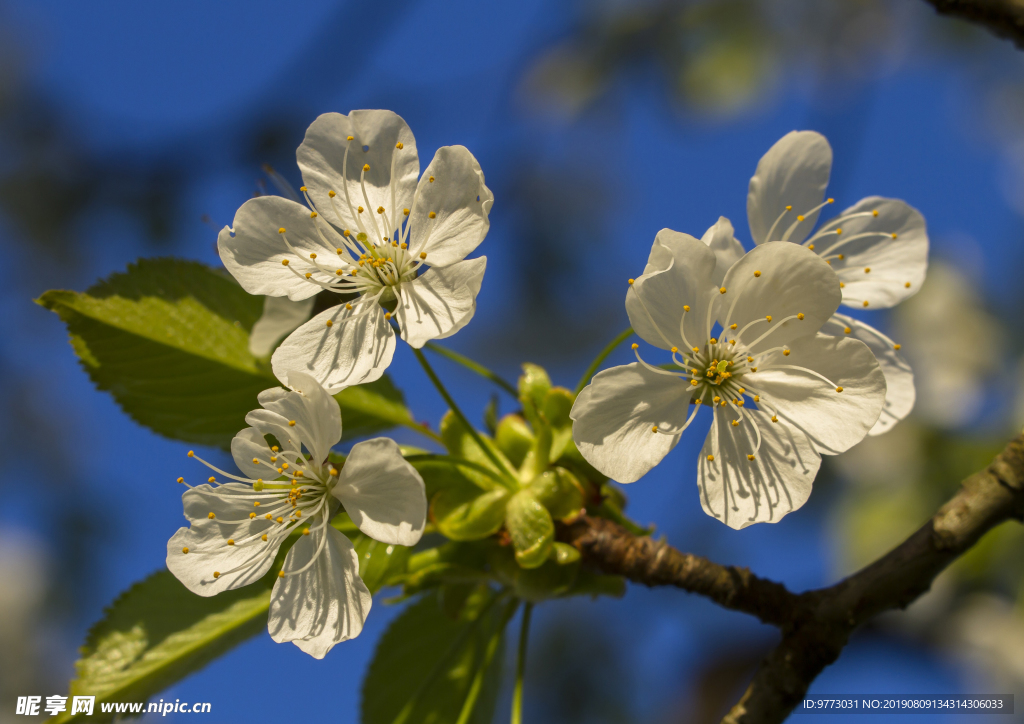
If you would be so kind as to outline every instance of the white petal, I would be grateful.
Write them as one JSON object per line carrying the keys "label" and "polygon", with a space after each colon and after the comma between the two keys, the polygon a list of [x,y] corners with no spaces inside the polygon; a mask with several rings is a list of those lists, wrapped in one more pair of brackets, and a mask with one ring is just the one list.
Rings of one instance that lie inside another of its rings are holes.
{"label": "white petal", "polygon": [[842,230],[842,235],[827,234],[815,242],[815,251],[831,261],[831,265],[844,284],[843,303],[860,309],[867,300],[871,308],[888,308],[913,295],[921,288],[927,269],[929,244],[924,217],[918,211],[901,200],[868,196],[822,227],[824,231]]}
{"label": "white petal", "polygon": [[[886,386],[884,375],[870,350],[862,341],[817,334],[793,340],[790,344],[791,354],[787,358],[778,353],[772,362],[759,367],[757,372],[743,378],[751,388],[761,391],[760,409],[776,410],[780,420],[786,420],[804,431],[821,454],[839,454],[862,440],[877,422],[885,400]],[[807,372],[791,367],[801,367],[824,376],[829,382]],[[843,387],[843,392],[837,392],[836,387]]]}
{"label": "white petal", "polygon": [[[749,185],[747,211],[752,238],[756,244],[784,240],[801,243],[814,228],[819,212],[807,213],[822,202],[829,179],[832,161],[832,150],[824,136],[812,131],[792,131],[781,139],[761,158]],[[796,226],[786,239],[785,235],[795,221]],[[805,217],[802,222],[797,221],[798,214]]]}
{"label": "white petal", "polygon": [[[297,152],[297,159],[305,184],[318,212],[330,219],[342,229],[365,232],[373,238],[393,235],[394,228],[388,229],[377,209],[382,205],[395,228],[403,220],[402,209],[411,206],[419,170],[419,163],[415,140],[406,122],[395,113],[385,110],[356,110],[349,114],[327,113],[320,116],[311,124]],[[371,168],[364,174],[362,169],[367,163]],[[361,206],[367,210],[361,214],[356,209]],[[396,182],[392,190],[392,169]],[[337,192],[333,200],[329,196],[330,191]],[[365,184],[359,184],[362,173]]]}
{"label": "white petal", "polygon": [[420,475],[402,456],[398,446],[392,439],[377,438],[354,445],[346,460],[333,494],[341,501],[352,520],[364,534],[383,543],[411,546],[419,541],[424,528],[427,507],[424,484]]}
{"label": "white petal", "polygon": [[[290,641],[315,658],[322,659],[334,645],[359,635],[372,604],[371,595],[358,574],[358,557],[353,545],[343,534],[329,525],[316,532],[299,538],[287,554],[284,566],[286,576],[276,582],[272,592],[267,626],[273,640],[280,643]],[[315,563],[303,573],[287,575],[287,571],[296,571],[307,564],[320,549]]]}
{"label": "white petal", "polygon": [[822,328],[822,333],[840,337],[848,336],[863,342],[869,347],[878,362],[885,379],[887,388],[884,406],[878,420],[868,435],[879,435],[888,431],[898,422],[906,417],[913,408],[916,397],[913,372],[909,364],[891,339],[870,325],[850,317],[837,313]]}
{"label": "white petal", "polygon": [[263,314],[252,327],[249,340],[249,351],[256,357],[264,357],[270,354],[278,341],[309,319],[314,302],[312,297],[298,302],[294,302],[284,297],[265,296]]}
{"label": "white petal", "polygon": [[[259,394],[259,402],[264,408],[281,416],[318,462],[324,461],[332,447],[340,441],[342,432],[340,409],[336,400],[323,389],[311,375],[293,369],[288,375],[288,385],[294,389],[281,395],[276,389]],[[290,425],[291,420],[295,422],[294,426]]]}
{"label": "white petal", "polygon": [[[264,479],[271,480],[277,477],[276,471],[270,468],[269,457],[273,455],[263,433],[254,427],[249,427],[236,434],[231,443],[231,450],[234,461],[244,476],[254,479]],[[263,461],[255,464],[254,459]]]}
{"label": "white petal", "polygon": [[[634,331],[650,344],[665,349],[676,347],[683,349],[704,344],[707,333],[707,310],[715,292],[712,282],[716,264],[715,253],[695,237],[663,228],[656,237],[643,274],[629,287],[626,297],[626,310]],[[686,312],[684,306],[690,306],[690,311]]]}
{"label": "white petal", "polygon": [[[308,372],[332,395],[347,387],[373,381],[381,377],[391,362],[395,347],[395,334],[384,316],[384,311],[372,298],[362,297],[358,306],[353,302],[353,310],[346,310],[344,305],[338,305],[319,314],[293,332],[276,350],[271,360],[272,369],[280,381],[287,383],[292,370]],[[330,328],[326,324],[329,319],[333,323]]]}
{"label": "white petal", "polygon": [[[290,419],[266,409],[259,409],[248,412],[244,421],[262,435],[273,435],[278,441],[288,461],[292,462],[295,456],[301,453],[303,441],[296,428],[288,425]],[[268,398],[270,390],[264,390],[258,397],[262,405]],[[280,388],[274,388],[284,394],[288,392]],[[255,441],[255,436],[250,433],[250,440]],[[264,474],[256,477],[266,477]]]}
{"label": "white petal", "polygon": [[[489,229],[489,212],[493,202],[493,195],[484,182],[484,175],[475,157],[463,146],[440,147],[420,179],[410,220],[411,227],[409,248],[413,254],[427,253],[427,263],[434,267],[445,267],[463,259],[482,242]],[[436,218],[430,218],[429,213],[434,213]]]}
{"label": "white petal", "polygon": [[[754,248],[732,267],[726,275],[723,285],[727,292],[718,296],[718,319],[725,328],[734,323],[738,325],[737,338],[749,345],[774,329],[751,349],[757,352],[782,345],[795,338],[814,334],[839,306],[841,295],[838,278],[826,263],[811,251],[798,245],[785,242],[770,242]],[[759,321],[743,332],[743,327],[755,320]],[[803,313],[804,319],[794,318]],[[772,322],[766,321],[770,314]]]}
{"label": "white petal", "polygon": [[[264,543],[259,537],[274,527],[274,523],[259,516],[251,520],[248,515],[255,510],[254,501],[260,499],[267,501],[268,497],[255,494],[249,486],[238,484],[223,485],[215,490],[205,483],[183,493],[184,513],[191,523],[191,528],[181,528],[168,540],[166,566],[192,592],[202,596],[211,596],[223,591],[241,587],[260,579],[273,564],[280,541],[273,538]],[[234,540],[236,545],[228,545],[228,539]],[[215,578],[214,571],[223,574]],[[214,519],[207,518],[212,511]],[[230,572],[240,566],[242,570]]]}
{"label": "white petal", "polygon": [[[772,423],[766,413],[758,410],[744,410],[745,418],[735,427],[731,421],[738,418],[733,409],[715,409],[715,421],[704,443],[698,468],[698,480],[702,506],[706,513],[720,520],[733,529],[740,529],[757,522],[778,522],[785,515],[801,507],[808,498],[821,460],[808,438],[798,429],[784,422]],[[747,456],[754,453],[758,431],[761,441],[753,462]]]}
{"label": "white petal", "polygon": [[669,431],[682,429],[690,412],[691,385],[673,375],[659,374],[637,363],[611,368],[600,372],[578,396],[570,413],[573,422],[573,436],[580,453],[598,470],[621,483],[635,482],[657,464],[678,442],[680,435],[652,432],[653,425]]}
{"label": "white petal", "polygon": [[735,239],[733,227],[730,220],[723,216],[711,227],[706,232],[700,240],[715,253],[716,263],[712,283],[717,287],[721,287],[723,283],[725,274],[734,263],[744,256],[745,252],[739,241]]}
{"label": "white petal", "polygon": [[[225,227],[218,236],[218,251],[225,266],[246,291],[253,295],[287,296],[294,301],[310,298],[319,292],[322,288],[303,277],[304,273],[310,272],[326,281],[332,277],[316,269],[309,257],[309,253],[336,253],[321,242],[308,209],[290,200],[275,196],[263,196],[246,201],[237,211],[231,228]],[[285,241],[285,235],[296,252],[291,251]],[[282,228],[287,229],[284,235],[278,231]],[[281,264],[286,258],[289,266]]]}
{"label": "white petal", "polygon": [[442,269],[431,269],[413,281],[403,283],[399,290],[399,303],[395,312],[402,338],[414,348],[421,348],[428,340],[449,338],[470,322],[476,310],[476,298],[480,290],[486,266],[486,256],[460,262]]}

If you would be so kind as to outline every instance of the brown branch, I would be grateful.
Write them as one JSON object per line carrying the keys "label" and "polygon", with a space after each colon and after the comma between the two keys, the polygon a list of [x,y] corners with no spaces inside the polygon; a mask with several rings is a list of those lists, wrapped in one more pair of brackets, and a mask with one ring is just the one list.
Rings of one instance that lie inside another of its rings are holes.
{"label": "brown branch", "polygon": [[1012,40],[1018,48],[1024,49],[1024,0],[924,0],[937,9],[938,13],[965,20],[984,27],[999,37]]}
{"label": "brown branch", "polygon": [[998,524],[1011,519],[1024,520],[1024,436],[1017,435],[987,468],[966,479],[958,492],[924,526],[889,553],[852,576],[832,586],[800,594],[791,593],[783,585],[757,577],[745,569],[724,566],[677,550],[662,541],[634,536],[613,522],[587,517],[562,528],[559,536],[579,549],[585,561],[607,573],[617,574],[647,586],[672,585],[708,597],[725,607],[749,613],[782,629],[782,641],[762,662],[745,694],[724,719],[722,724],[769,724],[783,721],[802,700],[812,680],[839,656],[854,629],[881,612],[905,607],[930,588],[931,582],[944,568]]}

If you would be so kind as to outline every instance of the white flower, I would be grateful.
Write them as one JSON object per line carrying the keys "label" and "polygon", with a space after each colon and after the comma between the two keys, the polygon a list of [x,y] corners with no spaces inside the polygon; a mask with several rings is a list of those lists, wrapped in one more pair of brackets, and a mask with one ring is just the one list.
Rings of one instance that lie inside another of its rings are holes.
{"label": "white flower", "polygon": [[[857,308],[888,308],[918,292],[925,278],[929,244],[923,216],[903,201],[869,196],[825,223],[812,235],[820,210],[834,202],[824,198],[832,163],[832,149],[823,135],[811,131],[793,132],[783,137],[762,157],[750,182],[747,204],[749,226],[755,244],[785,240],[801,244],[823,258],[839,275],[843,304]],[[886,379],[888,391],[885,406],[870,435],[882,434],[907,415],[915,404],[914,374],[897,344],[869,324],[838,314],[820,330],[826,334],[850,336],[864,342],[875,353]],[[723,217],[702,238],[717,254],[719,280],[743,251],[728,220]]]}
{"label": "white flower", "polygon": [[[734,528],[778,520],[807,501],[822,454],[838,454],[860,441],[877,421],[885,396],[885,380],[873,355],[862,342],[817,333],[840,304],[841,293],[835,273],[811,251],[789,243],[765,243],[746,254],[727,270],[720,287],[711,282],[716,278],[716,253],[694,237],[665,229],[657,235],[644,274],[631,283],[625,303],[633,329],[648,343],[671,352],[677,371],[655,367],[637,356],[638,362],[600,372],[579,395],[572,410],[574,440],[583,456],[600,471],[623,483],[634,482],[656,465],[676,444],[702,407],[711,407],[713,419],[700,459],[698,479],[703,510]],[[722,330],[713,338],[716,320]]]}
{"label": "white flower", "polygon": [[253,326],[249,337],[249,351],[256,357],[264,357],[269,355],[279,341],[309,319],[315,300],[310,298],[295,302],[285,297],[266,296],[264,302],[263,313]]}
{"label": "white flower", "polygon": [[332,394],[344,388],[379,378],[390,363],[396,343],[389,319],[394,315],[404,340],[417,349],[431,340],[452,336],[472,319],[486,264],[486,257],[464,260],[482,241],[489,228],[488,213],[494,200],[476,158],[463,146],[441,147],[419,181],[419,162],[414,136],[403,119],[388,110],[325,114],[314,120],[296,154],[305,184],[301,189],[310,208],[282,197],[266,196],[247,201],[237,212],[232,226],[221,231],[217,244],[225,266],[249,293],[304,300],[325,289],[348,296],[299,327],[275,352],[271,361],[275,375],[287,385],[290,370],[308,371]]}
{"label": "white flower", "polygon": [[418,542],[425,524],[426,504],[423,480],[390,439],[379,438],[355,444],[340,471],[327,459],[332,446],[341,440],[342,424],[338,403],[310,376],[300,372],[289,375],[294,390],[268,389],[258,396],[262,408],[246,415],[249,426],[232,440],[232,454],[243,476],[231,475],[198,458],[214,472],[233,482],[218,482],[211,476],[208,484],[192,487],[183,494],[184,512],[192,527],[179,529],[168,542],[167,567],[192,592],[207,597],[257,581],[270,569],[281,545],[292,533],[299,536],[288,552],[271,595],[269,631],[276,642],[290,641],[319,660],[337,643],[358,636],[371,606],[371,595],[360,578],[357,555],[350,540],[329,524],[340,503],[363,533],[386,544],[409,546]]}

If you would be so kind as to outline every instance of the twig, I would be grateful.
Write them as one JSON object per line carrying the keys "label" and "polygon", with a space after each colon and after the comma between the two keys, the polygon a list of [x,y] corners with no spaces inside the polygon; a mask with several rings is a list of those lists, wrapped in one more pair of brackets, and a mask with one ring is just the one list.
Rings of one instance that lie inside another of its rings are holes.
{"label": "twig", "polygon": [[984,27],[999,37],[1012,40],[1018,48],[1024,49],[1024,0],[924,0],[936,9],[938,13],[965,20]]}
{"label": "twig", "polygon": [[578,548],[587,562],[607,573],[617,574],[648,586],[671,585],[706,596],[728,608],[745,612],[781,628],[783,640],[762,662],[746,692],[725,718],[722,724],[774,724],[783,721],[802,700],[811,682],[839,656],[854,629],[885,610],[904,608],[928,590],[935,577],[956,558],[974,545],[985,533],[1006,520],[1024,520],[1024,436],[1017,435],[988,467],[966,479],[959,490],[925,525],[892,551],[852,576],[829,587],[795,595],[780,584],[757,577],[745,569],[728,567],[679,551],[662,542],[635,536],[611,521],[587,517],[561,529],[561,538]]}

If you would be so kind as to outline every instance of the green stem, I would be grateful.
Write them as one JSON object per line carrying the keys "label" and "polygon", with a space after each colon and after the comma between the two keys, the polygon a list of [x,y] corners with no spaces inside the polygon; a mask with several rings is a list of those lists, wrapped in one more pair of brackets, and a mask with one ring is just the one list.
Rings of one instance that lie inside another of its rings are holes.
{"label": "green stem", "polygon": [[533,603],[527,602],[524,607],[520,635],[517,660],[516,675],[511,714],[511,724],[521,724],[523,685],[529,628]]}
{"label": "green stem", "polygon": [[609,355],[620,344],[634,333],[631,327],[625,330],[612,340],[593,361],[582,376],[575,390],[577,396],[588,383],[600,365]]}
{"label": "green stem", "polygon": [[467,357],[432,342],[428,342],[425,347],[448,358],[453,361],[464,366],[472,371],[496,384],[518,400],[518,391],[516,387],[497,374],[482,365]]}
{"label": "green stem", "polygon": [[[414,465],[418,462],[434,462],[445,463],[457,467],[461,466],[477,471],[502,485],[506,482],[500,475],[491,468],[476,462],[455,456],[441,455],[428,453],[408,455],[404,457],[407,461]],[[289,484],[282,487],[291,487]]]}
{"label": "green stem", "polygon": [[427,426],[421,423],[418,423],[410,419],[408,422],[403,422],[402,425],[419,433],[429,438],[442,445],[444,445],[443,439],[438,434],[434,432]]}
{"label": "green stem", "polygon": [[476,429],[470,423],[435,373],[420,349],[412,348],[413,352],[423,367],[426,373],[451,410],[467,430],[470,435],[481,450],[495,466],[497,470],[508,474],[510,481],[514,483],[516,479],[514,471],[510,471],[504,463],[497,457],[492,449],[484,443]]}

